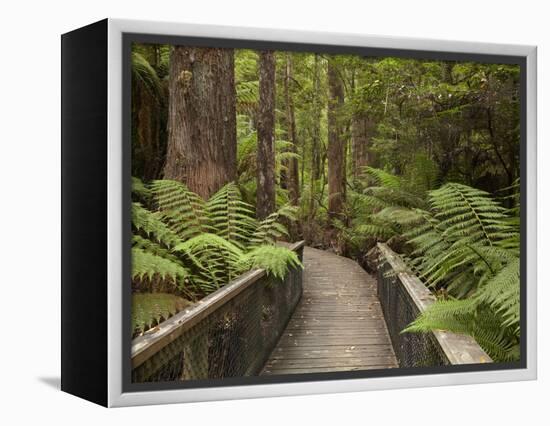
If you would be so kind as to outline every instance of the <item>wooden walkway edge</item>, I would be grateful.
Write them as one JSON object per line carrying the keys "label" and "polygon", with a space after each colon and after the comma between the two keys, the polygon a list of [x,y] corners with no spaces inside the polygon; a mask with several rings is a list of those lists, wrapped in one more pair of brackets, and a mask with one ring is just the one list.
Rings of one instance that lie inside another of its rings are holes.
{"label": "wooden walkway edge", "polygon": [[376,291],[376,280],[352,260],[325,251],[304,247],[304,269],[303,295],[290,321],[265,366],[261,374],[270,375],[395,368],[398,366]]}

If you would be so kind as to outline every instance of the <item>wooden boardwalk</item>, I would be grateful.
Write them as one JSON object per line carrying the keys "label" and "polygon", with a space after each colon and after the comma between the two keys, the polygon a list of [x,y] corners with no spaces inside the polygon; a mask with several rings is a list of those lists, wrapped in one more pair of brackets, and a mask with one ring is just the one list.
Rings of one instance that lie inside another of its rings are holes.
{"label": "wooden boardwalk", "polygon": [[286,329],[272,353],[261,374],[268,375],[376,369],[393,368],[398,366],[393,350],[376,291],[376,280],[352,260],[321,250],[305,247],[304,252],[304,269],[303,295]]}

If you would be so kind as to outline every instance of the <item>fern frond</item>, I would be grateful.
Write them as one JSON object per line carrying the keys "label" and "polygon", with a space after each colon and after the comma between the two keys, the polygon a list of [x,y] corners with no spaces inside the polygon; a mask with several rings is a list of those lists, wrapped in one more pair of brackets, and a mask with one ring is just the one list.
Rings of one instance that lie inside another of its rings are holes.
{"label": "fern frond", "polygon": [[197,276],[193,281],[198,284],[206,291],[211,291],[217,289],[226,284],[232,279],[240,273],[243,272],[240,261],[244,253],[238,246],[215,234],[208,233],[204,233],[177,245],[173,250],[180,253],[190,261],[193,265]]}
{"label": "fern frond", "polygon": [[519,332],[520,312],[520,259],[516,258],[505,266],[484,285],[480,289],[475,296],[478,303],[486,303],[504,318],[503,325],[510,327]]}
{"label": "fern frond", "polygon": [[397,176],[380,169],[374,168],[369,166],[363,167],[363,173],[371,179],[372,179],[375,185],[379,185],[387,188],[396,189],[401,189],[402,185],[401,179]]}
{"label": "fern frond", "polygon": [[163,257],[151,253],[136,247],[132,247],[132,279],[137,280],[143,280],[145,279],[152,280],[156,277],[171,282],[179,288],[184,288],[186,284],[186,280],[190,275],[189,270],[181,265]]}
{"label": "fern frond", "polygon": [[289,205],[285,205],[261,221],[252,236],[250,242],[251,246],[254,246],[266,244],[273,244],[280,238],[289,235],[286,227],[279,222],[282,218],[292,221],[296,221],[297,208]]}
{"label": "fern frond", "polygon": [[150,190],[142,181],[142,180],[136,177],[132,176],[132,194],[136,196],[138,200],[147,202],[151,199],[151,195],[152,195]]}
{"label": "fern frond", "polygon": [[183,183],[171,180],[157,180],[152,182],[151,188],[154,198],[159,210],[162,214],[163,220],[167,222],[171,230],[177,234],[182,240],[186,240],[209,230],[208,225],[208,219],[206,213],[205,204],[201,197],[189,190]]}
{"label": "fern frond", "polygon": [[512,230],[506,221],[507,217],[506,210],[490,197],[486,192],[457,183],[451,183],[429,193],[429,197],[432,208],[436,211],[435,217],[441,221],[441,227],[445,229],[445,234],[448,238],[457,240],[465,238],[468,243],[482,242],[489,245],[502,238]]}
{"label": "fern frond", "polygon": [[271,245],[262,245],[252,249],[247,253],[243,255],[239,263],[240,267],[244,270],[255,268],[260,268],[265,269],[268,274],[270,274],[279,279],[284,279],[284,278],[289,268],[298,267],[304,268],[295,252],[284,247]]}
{"label": "fern frond", "polygon": [[454,300],[438,301],[433,304],[416,319],[401,332],[427,332],[433,330],[446,330],[458,333],[467,333],[469,330],[469,325],[475,313],[476,304],[472,301],[467,299],[465,300]]}
{"label": "fern frond", "polygon": [[170,248],[178,244],[180,240],[176,234],[162,221],[159,215],[148,210],[138,203],[132,203],[132,224],[136,231],[140,231],[150,239],[167,247]]}
{"label": "fern frond", "polygon": [[132,295],[132,329],[134,333],[142,333],[162,321],[167,319],[187,307],[192,303],[174,294],[162,293],[137,293]]}
{"label": "fern frond", "polygon": [[238,187],[233,183],[229,183],[223,187],[208,200],[206,207],[213,228],[213,232],[217,235],[224,238],[242,249],[246,246],[252,236],[257,225],[254,216],[254,212],[252,206],[243,201]]}

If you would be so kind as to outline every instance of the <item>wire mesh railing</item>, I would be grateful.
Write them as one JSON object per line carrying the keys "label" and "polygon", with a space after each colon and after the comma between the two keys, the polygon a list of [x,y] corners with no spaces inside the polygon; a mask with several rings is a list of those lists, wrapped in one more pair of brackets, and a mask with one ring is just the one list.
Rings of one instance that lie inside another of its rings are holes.
{"label": "wire mesh railing", "polygon": [[472,337],[438,330],[428,333],[401,333],[401,331],[429,306],[436,301],[435,297],[420,280],[417,276],[410,271],[399,255],[392,251],[386,244],[378,243],[377,279],[378,283],[378,296],[381,304],[396,357],[401,367],[414,367],[437,366],[460,364],[475,364],[493,362],[490,358]]}
{"label": "wire mesh railing", "polygon": [[[177,314],[150,331],[132,340],[132,383],[187,380],[213,379],[254,375],[259,373],[284,330],[302,294],[302,269],[294,266],[282,280],[269,276],[261,269],[249,271],[219,290],[211,294],[190,308]],[[304,241],[289,246],[302,260]]]}

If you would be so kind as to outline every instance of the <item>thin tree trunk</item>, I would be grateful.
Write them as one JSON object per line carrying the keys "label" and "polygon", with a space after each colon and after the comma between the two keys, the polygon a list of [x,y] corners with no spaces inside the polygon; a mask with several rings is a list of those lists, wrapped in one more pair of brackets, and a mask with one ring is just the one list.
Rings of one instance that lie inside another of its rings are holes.
{"label": "thin tree trunk", "polygon": [[343,129],[339,114],[344,102],[344,95],[342,82],[333,64],[329,59],[328,70],[329,100],[328,107],[328,150],[327,154],[328,160],[329,210],[329,218],[339,218],[342,213],[345,200],[345,187],[346,183],[345,168],[345,139],[343,136]]}
{"label": "thin tree trunk", "polygon": [[171,52],[169,80],[168,143],[164,177],[183,182],[193,191],[206,199],[236,177],[236,99],[234,77],[234,57],[232,49],[196,48],[177,46]]}
{"label": "thin tree trunk", "polygon": [[[286,59],[284,90],[286,109],[287,136],[290,143],[291,142],[290,152],[294,154],[298,152],[297,148],[296,133],[294,106],[293,100],[290,91],[290,87],[293,71],[291,55],[287,53]],[[288,171],[287,172],[287,188],[289,192],[289,198],[292,205],[298,205],[299,193],[299,175],[298,162],[297,158],[290,158],[287,162]]]}
{"label": "thin tree trunk", "polygon": [[274,138],[275,108],[275,56],[273,51],[261,51],[259,54],[260,58],[259,75],[259,103],[258,126],[257,173],[256,215],[259,219],[263,219],[275,211],[275,161]]}
{"label": "thin tree trunk", "polygon": [[364,167],[370,164],[370,160],[369,149],[374,128],[374,123],[364,114],[353,116],[352,129],[352,167],[353,175],[356,179],[362,172]]}
{"label": "thin tree trunk", "polygon": [[319,97],[320,91],[320,72],[319,55],[315,53],[314,64],[314,78],[313,103],[313,123],[311,147],[310,184],[309,216],[311,221],[315,216],[315,197],[318,187],[318,182],[321,176],[320,130],[321,112]]}

